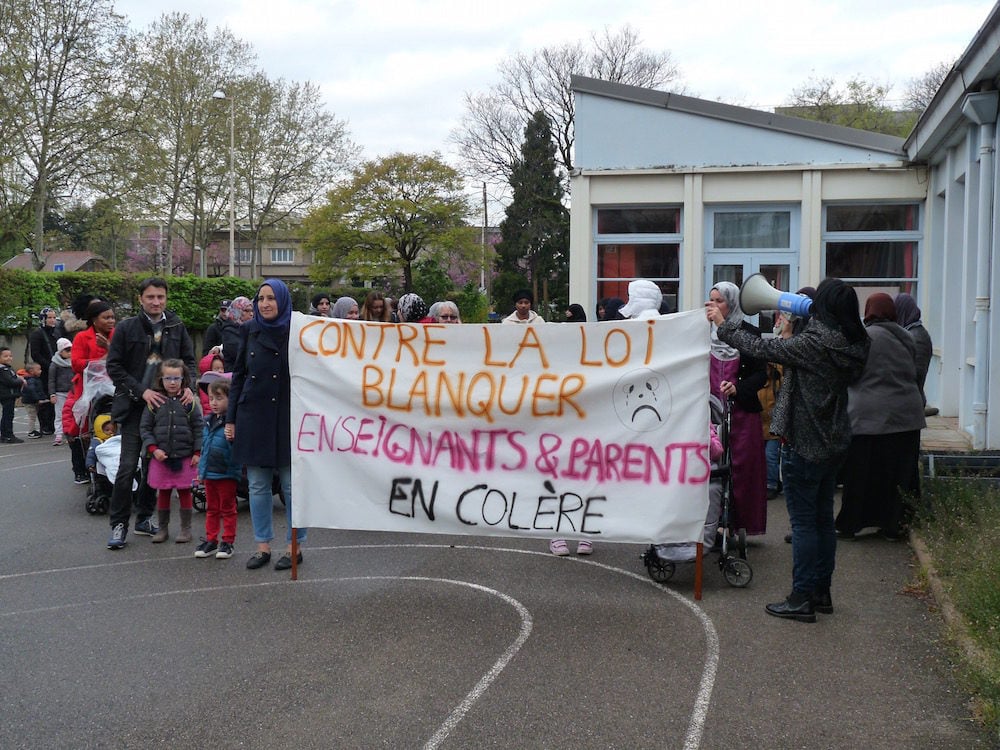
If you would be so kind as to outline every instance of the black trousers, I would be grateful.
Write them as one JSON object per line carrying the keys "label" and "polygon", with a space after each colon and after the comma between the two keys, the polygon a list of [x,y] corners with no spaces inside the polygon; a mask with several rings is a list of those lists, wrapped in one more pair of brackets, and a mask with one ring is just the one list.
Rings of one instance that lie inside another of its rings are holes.
{"label": "black trousers", "polygon": [[42,433],[47,435],[54,434],[55,428],[55,410],[54,405],[50,402],[37,403],[37,412],[39,429]]}
{"label": "black trousers", "polygon": [[[121,456],[109,508],[110,524],[112,528],[120,522],[128,528],[131,515],[133,500],[132,486],[141,452],[142,440],[140,433],[141,410],[133,410],[119,425],[119,433],[122,438]],[[151,516],[154,510],[156,493],[146,483],[145,478],[148,473],[148,457],[143,458],[142,473],[138,494],[135,499],[137,523],[145,520]]]}

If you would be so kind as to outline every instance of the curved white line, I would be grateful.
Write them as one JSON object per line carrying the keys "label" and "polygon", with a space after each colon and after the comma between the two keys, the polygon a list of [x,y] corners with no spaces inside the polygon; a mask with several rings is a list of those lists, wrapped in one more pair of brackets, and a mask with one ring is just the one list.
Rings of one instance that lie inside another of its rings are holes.
{"label": "curved white line", "polygon": [[[424,746],[425,750],[435,750],[445,741],[475,703],[496,679],[518,652],[532,632],[533,620],[529,611],[521,602],[497,590],[470,582],[444,578],[411,576],[356,576],[352,577],[313,579],[301,582],[309,584],[355,581],[410,581],[451,584],[470,588],[497,597],[513,607],[520,615],[521,623],[517,637],[460,703],[453,709],[445,720]],[[0,613],[4,617],[34,614],[84,606],[97,606],[107,603],[218,591],[230,589],[280,585],[286,581],[276,581],[199,588],[147,593],[108,600],[85,602],[10,612]]]}
{"label": "curved white line", "polygon": [[[705,635],[707,650],[704,667],[684,743],[683,750],[697,750],[700,746],[717,672],[720,655],[718,635],[711,620],[699,606],[674,590],[664,587],[637,573],[579,557],[557,558],[546,552],[516,548],[473,545],[407,543],[403,544],[369,544],[335,545],[322,547],[310,546],[310,551],[393,548],[432,549],[455,549],[479,551],[502,552],[542,556],[549,559],[588,565],[632,578],[651,586],[658,591],[668,594],[687,608],[701,624]],[[189,555],[150,559],[127,561],[0,575],[0,580],[52,573],[80,571],[115,565],[133,565],[175,559],[189,560]],[[242,583],[184,591],[147,593],[112,601],[123,601],[164,595],[168,593],[194,593],[244,587]],[[0,613],[0,618],[15,614],[29,614],[103,603],[94,601],[8,613]],[[263,582],[244,586],[281,585],[288,581]],[[316,582],[347,579],[315,579]],[[478,584],[465,584],[473,587]],[[497,592],[500,597],[506,596]]]}

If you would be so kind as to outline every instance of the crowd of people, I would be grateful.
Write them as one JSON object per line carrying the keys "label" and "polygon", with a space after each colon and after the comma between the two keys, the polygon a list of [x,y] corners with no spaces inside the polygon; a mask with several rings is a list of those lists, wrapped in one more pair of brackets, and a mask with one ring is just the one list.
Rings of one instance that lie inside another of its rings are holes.
{"label": "crowd of people", "polygon": [[[117,452],[110,501],[108,550],[124,549],[130,530],[159,544],[168,540],[173,496],[177,495],[179,524],[174,542],[192,542],[192,488],[201,488],[206,498],[206,529],[194,556],[225,559],[233,555],[236,531],[236,496],[239,483],[246,483],[256,549],[246,563],[250,570],[270,564],[274,538],[273,493],[279,490],[285,505],[285,546],[273,566],[280,571],[301,563],[306,530],[299,529],[293,546],[288,341],[292,308],[290,289],[279,279],[266,279],[253,297],[221,300],[217,317],[204,333],[199,362],[185,324],[167,308],[168,283],[154,276],[139,284],[139,313],[118,322],[110,302],[85,296],[64,313],[45,307],[29,337],[30,363],[15,372],[11,349],[0,346],[0,441],[24,442],[12,432],[14,403],[19,398],[27,414],[29,440],[52,435],[54,446],[69,445],[74,483],[90,483],[96,460],[86,456],[83,436],[95,433],[81,402],[87,400],[86,376],[97,362],[114,387],[101,443],[112,437]],[[771,615],[805,621],[833,609],[830,592],[837,538],[850,539],[870,527],[890,540],[906,534],[910,498],[918,493],[917,460],[926,399],[923,392],[932,345],[911,295],[871,294],[861,316],[856,291],[838,279],[826,279],[815,289],[804,287],[798,293],[814,299],[810,315],[775,314],[774,336],[762,336],[740,307],[740,289],[725,280],[714,284],[704,307],[711,327],[708,395],[729,404],[732,484],[731,526],[751,536],[766,533],[768,500],[784,493],[792,529],[792,588],[786,599],[765,607]],[[310,315],[387,323],[462,323],[457,304],[446,299],[429,305],[414,292],[395,299],[373,289],[361,300],[318,293],[309,300]],[[627,300],[608,297],[597,304],[596,321],[645,319],[665,312],[660,286],[642,279],[629,283]],[[543,324],[529,289],[513,294],[513,310],[501,324]],[[587,322],[584,307],[571,303],[564,311],[565,322]],[[552,539],[549,551],[560,556],[571,554],[567,539]],[[834,518],[834,490],[844,484],[840,513]],[[576,554],[592,554],[594,545],[582,540]],[[707,518],[706,545],[718,521]]]}

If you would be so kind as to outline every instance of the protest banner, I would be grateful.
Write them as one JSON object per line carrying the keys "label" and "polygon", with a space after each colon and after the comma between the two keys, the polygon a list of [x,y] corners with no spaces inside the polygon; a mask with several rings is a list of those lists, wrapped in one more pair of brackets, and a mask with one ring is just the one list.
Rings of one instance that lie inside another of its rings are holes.
{"label": "protest banner", "polygon": [[558,537],[632,543],[700,541],[708,505],[709,457],[708,355],[710,330],[700,310],[640,321],[529,325],[435,325],[370,323],[293,314],[289,347],[291,379],[293,518],[294,526],[496,536]]}

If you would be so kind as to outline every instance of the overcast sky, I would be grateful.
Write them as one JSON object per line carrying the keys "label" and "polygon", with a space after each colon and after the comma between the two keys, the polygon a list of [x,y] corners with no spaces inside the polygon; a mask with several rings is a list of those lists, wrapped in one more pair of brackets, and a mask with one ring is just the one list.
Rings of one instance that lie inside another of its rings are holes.
{"label": "overcast sky", "polygon": [[453,161],[447,135],[460,123],[464,93],[485,91],[498,80],[497,63],[517,52],[590,37],[590,32],[629,23],[638,31],[646,48],[671,51],[689,94],[763,109],[778,106],[812,75],[845,81],[854,75],[894,85],[893,96],[901,96],[907,82],[943,60],[951,61],[964,51],[994,5],[984,0],[770,0],[766,3],[743,0],[509,0],[488,4],[466,0],[161,0],[117,0],[117,7],[137,30],[144,28],[162,13],[176,11],[206,18],[210,26],[226,27],[257,50],[260,67],[271,76],[320,84],[330,111],[348,121],[351,136],[369,158],[394,152],[440,152]]}

